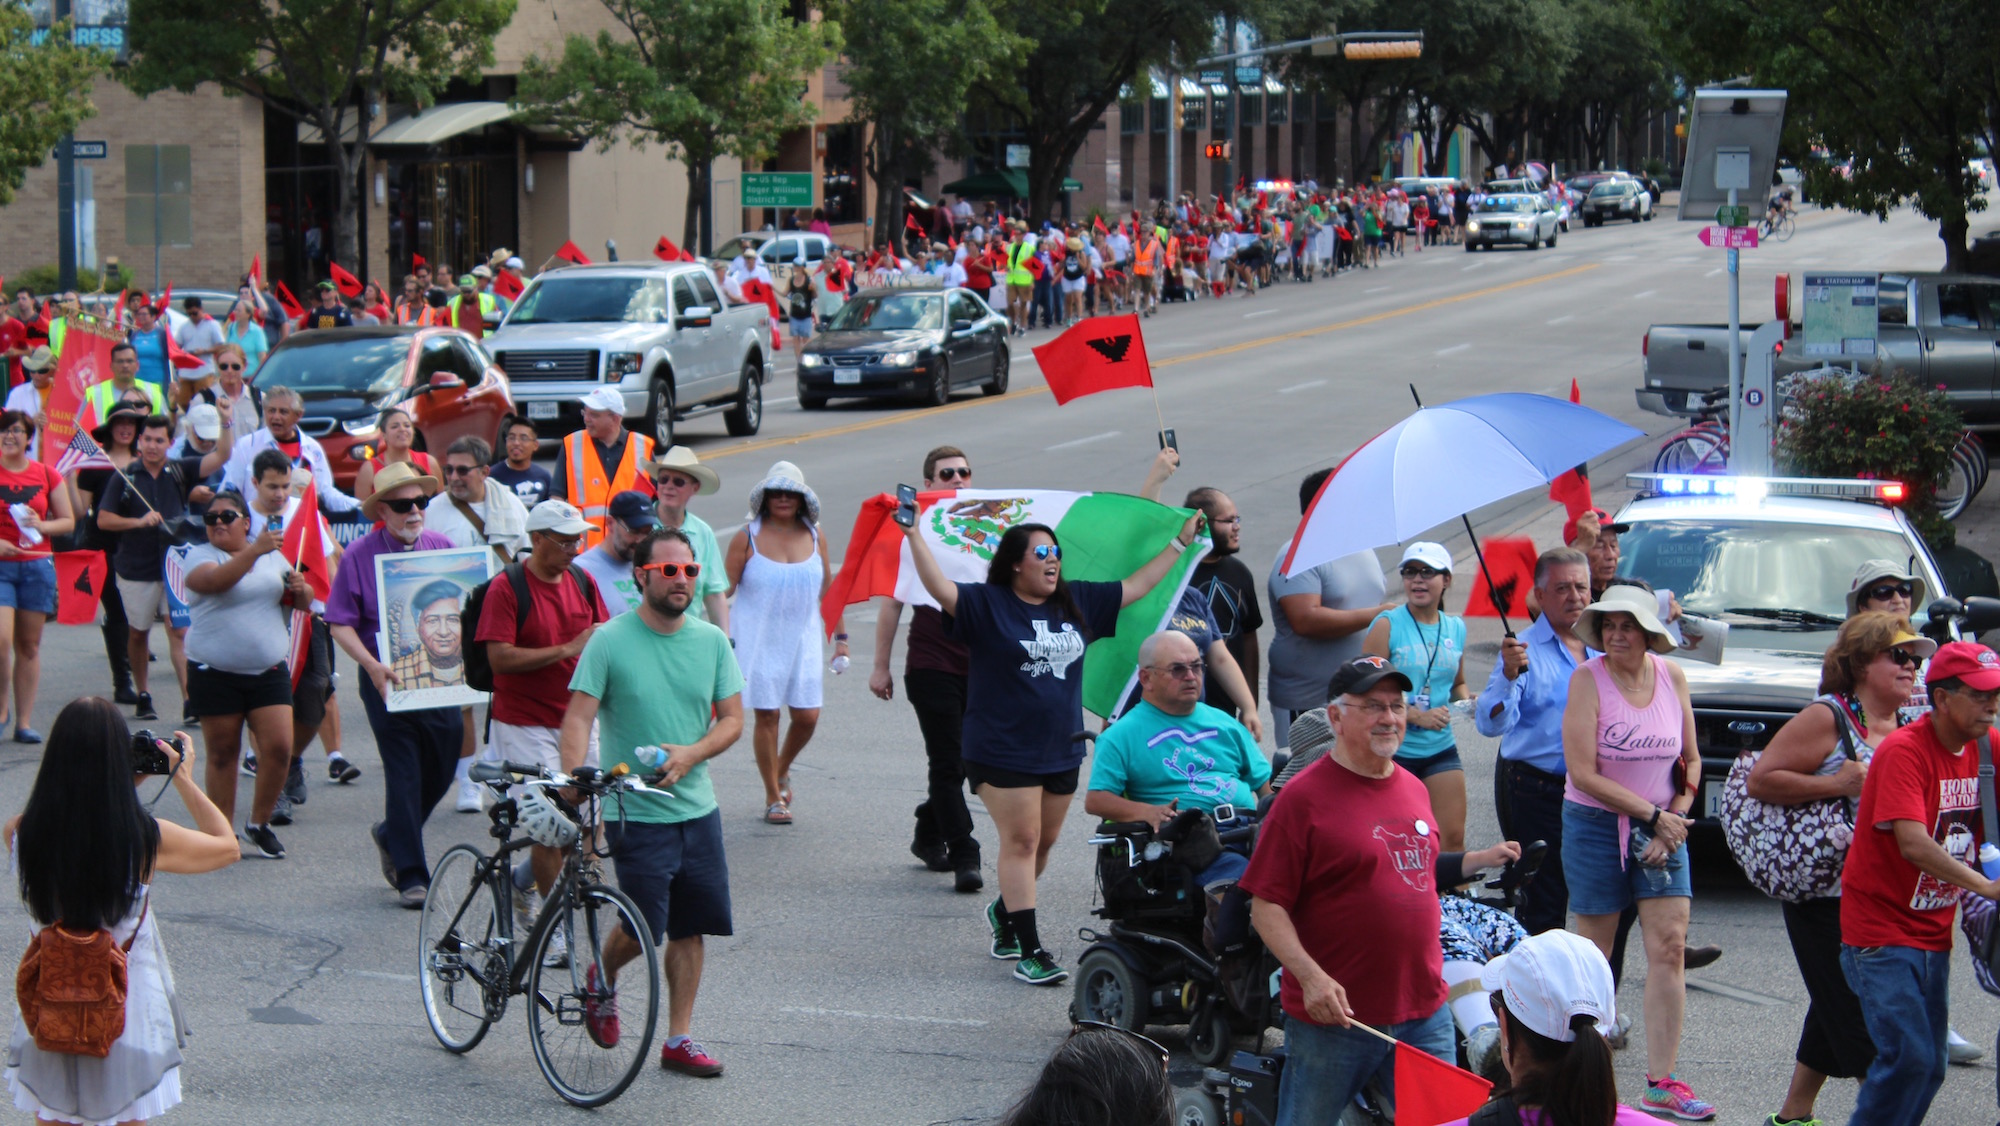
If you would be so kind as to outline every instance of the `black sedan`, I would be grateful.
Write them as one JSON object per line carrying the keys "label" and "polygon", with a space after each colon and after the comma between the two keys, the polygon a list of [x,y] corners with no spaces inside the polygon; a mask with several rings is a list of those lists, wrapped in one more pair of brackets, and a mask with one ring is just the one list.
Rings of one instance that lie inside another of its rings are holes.
{"label": "black sedan", "polygon": [[821,409],[832,398],[916,397],[933,406],[946,403],[954,390],[976,386],[990,396],[1007,391],[1009,360],[1007,321],[968,289],[881,288],[864,290],[848,300],[801,352],[798,371],[798,402],[802,409]]}

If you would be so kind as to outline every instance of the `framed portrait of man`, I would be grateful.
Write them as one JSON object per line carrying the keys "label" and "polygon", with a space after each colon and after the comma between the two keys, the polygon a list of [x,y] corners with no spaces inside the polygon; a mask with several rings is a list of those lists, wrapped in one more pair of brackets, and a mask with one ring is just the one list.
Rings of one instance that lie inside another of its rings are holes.
{"label": "framed portrait of man", "polygon": [[474,632],[473,624],[463,621],[463,609],[473,589],[488,579],[496,569],[493,553],[482,546],[378,555],[375,559],[379,597],[379,641],[382,659],[395,677],[384,703],[390,712],[481,703],[488,697],[465,682],[464,649]]}

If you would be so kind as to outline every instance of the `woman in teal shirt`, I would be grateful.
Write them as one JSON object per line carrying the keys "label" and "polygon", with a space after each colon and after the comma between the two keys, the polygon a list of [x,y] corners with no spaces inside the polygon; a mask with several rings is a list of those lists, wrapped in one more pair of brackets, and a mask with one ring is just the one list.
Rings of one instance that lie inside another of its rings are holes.
{"label": "woman in teal shirt", "polygon": [[1452,580],[1450,553],[1440,543],[1418,542],[1407,547],[1399,568],[1407,604],[1381,614],[1372,622],[1363,651],[1388,659],[1416,685],[1410,694],[1406,737],[1396,756],[1397,763],[1426,783],[1438,824],[1440,850],[1448,852],[1463,851],[1467,797],[1463,767],[1451,727],[1451,702],[1471,698],[1462,667],[1467,628],[1462,617],[1443,613],[1443,602]]}
{"label": "woman in teal shirt", "polygon": [[245,353],[244,378],[246,382],[254,376],[269,348],[267,337],[259,321],[259,315],[255,303],[244,297],[239,299],[229,314],[225,330],[225,341],[239,345]]}

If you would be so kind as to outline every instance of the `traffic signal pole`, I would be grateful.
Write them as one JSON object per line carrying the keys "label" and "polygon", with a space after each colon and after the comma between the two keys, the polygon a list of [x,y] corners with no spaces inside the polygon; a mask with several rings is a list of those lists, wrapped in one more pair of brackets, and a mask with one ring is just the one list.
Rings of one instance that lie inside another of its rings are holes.
{"label": "traffic signal pole", "polygon": [[[66,291],[77,288],[77,237],[76,194],[73,133],[65,133],[57,141],[58,207],[58,291]],[[53,0],[52,25],[59,25],[71,16],[71,0]]]}

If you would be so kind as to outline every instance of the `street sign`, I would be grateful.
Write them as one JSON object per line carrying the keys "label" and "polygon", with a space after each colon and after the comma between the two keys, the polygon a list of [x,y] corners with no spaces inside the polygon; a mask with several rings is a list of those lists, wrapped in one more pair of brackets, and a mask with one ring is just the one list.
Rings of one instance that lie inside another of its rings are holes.
{"label": "street sign", "polygon": [[1226,72],[1219,69],[1214,70],[1203,70],[1198,73],[1198,82],[1203,85],[1223,85],[1227,82]]}
{"label": "street sign", "polygon": [[1748,248],[1753,249],[1758,246],[1758,236],[1755,228],[1711,226],[1702,229],[1698,236],[1703,245],[1714,248],[1725,248],[1732,250]]}
{"label": "street sign", "polygon": [[1031,146],[1018,144],[1008,144],[1005,150],[1005,163],[1008,168],[1028,168],[1031,164]]}
{"label": "street sign", "polygon": [[1876,350],[1879,280],[1875,274],[1809,274],[1804,275],[1802,321],[1803,351],[1805,355],[1822,357],[1855,356],[1873,357]]}
{"label": "street sign", "polygon": [[99,160],[108,158],[108,142],[100,140],[72,140],[72,154],[74,159],[88,159]]}
{"label": "street sign", "polygon": [[1749,208],[1745,205],[1738,205],[1732,206],[1725,204],[1718,208],[1715,221],[1719,226],[1740,228],[1750,226],[1749,219]]}
{"label": "street sign", "polygon": [[1251,86],[1261,85],[1263,81],[1263,68],[1259,66],[1249,66],[1237,65],[1234,70],[1236,82],[1240,85]]}
{"label": "street sign", "polygon": [[809,208],[813,206],[813,172],[745,172],[742,177],[741,206],[745,208]]}

